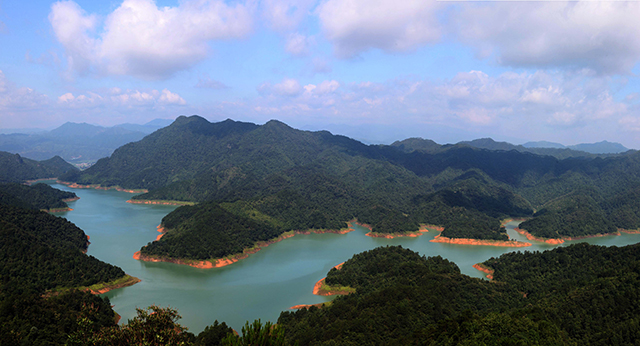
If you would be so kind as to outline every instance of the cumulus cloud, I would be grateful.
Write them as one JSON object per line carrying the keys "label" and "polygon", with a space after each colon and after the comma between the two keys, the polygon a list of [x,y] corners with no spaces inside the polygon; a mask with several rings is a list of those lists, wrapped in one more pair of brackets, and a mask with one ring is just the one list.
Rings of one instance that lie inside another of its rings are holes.
{"label": "cumulus cloud", "polygon": [[63,1],[53,3],[49,17],[55,36],[65,49],[70,70],[86,74],[91,70],[102,74],[119,75],[131,75],[153,79],[170,77],[175,72],[189,68],[203,59],[208,55],[208,41],[244,37],[252,30],[252,8],[241,4],[229,5],[222,1],[208,0],[194,0],[181,2],[178,7],[158,7],[153,0],[126,0],[105,18],[99,36],[97,15],[88,14],[72,1]]}
{"label": "cumulus cloud", "polygon": [[436,42],[441,37],[441,28],[437,18],[437,10],[442,8],[442,4],[434,0],[408,0],[402,1],[380,0],[328,0],[318,6],[317,13],[326,37],[333,43],[336,54],[340,57],[347,58],[355,56],[364,51],[375,48],[390,52],[407,51],[424,44]]}
{"label": "cumulus cloud", "polygon": [[262,3],[262,14],[271,27],[279,31],[287,31],[294,30],[309,12],[317,0],[264,0]]}
{"label": "cumulus cloud", "polygon": [[309,45],[312,44],[313,39],[301,34],[297,33],[293,33],[288,35],[285,46],[285,51],[294,56],[305,56],[309,54]]}
{"label": "cumulus cloud", "polygon": [[494,55],[499,63],[512,66],[549,68],[564,67],[575,69],[587,68],[599,74],[629,73],[640,58],[640,26],[636,25],[640,14],[640,3],[632,1],[627,2],[609,1],[575,1],[570,2],[552,1],[539,1],[535,2],[510,2],[466,3],[462,11],[454,16],[454,22],[457,26],[458,35],[465,42],[476,47],[479,57],[485,57]]}
{"label": "cumulus cloud", "polygon": [[258,87],[258,91],[262,94],[266,95],[273,94],[277,95],[282,96],[290,97],[299,95],[303,89],[300,84],[296,79],[284,78],[281,82],[274,85],[268,82],[262,84]]}
{"label": "cumulus cloud", "polygon": [[[591,77],[578,74],[568,74],[540,71],[533,73],[518,73],[508,72],[495,76],[479,71],[461,72],[450,79],[437,82],[426,80],[390,80],[384,83],[368,82],[344,83],[334,80],[305,84],[301,93],[281,93],[272,86],[261,91],[262,97],[255,100],[252,108],[255,112],[272,118],[276,113],[279,119],[314,119],[328,123],[342,123],[411,124],[411,129],[431,126],[444,126],[462,131],[481,131],[484,136],[494,133],[506,134],[514,137],[523,136],[529,140],[561,140],[563,135],[573,138],[590,133],[592,140],[601,140],[604,133],[614,136],[616,132],[640,127],[640,113],[625,101],[617,101],[612,92],[611,80],[604,78],[599,82],[593,82]],[[550,138],[548,134],[555,134],[560,137]]]}

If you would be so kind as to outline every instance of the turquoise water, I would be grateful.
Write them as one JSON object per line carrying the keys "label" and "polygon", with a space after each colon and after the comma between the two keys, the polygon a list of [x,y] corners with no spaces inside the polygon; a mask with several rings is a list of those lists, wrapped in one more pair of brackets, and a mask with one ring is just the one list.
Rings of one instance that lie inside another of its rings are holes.
{"label": "turquoise water", "polygon": [[[245,323],[256,319],[276,321],[281,311],[298,304],[313,304],[327,301],[331,298],[312,295],[312,288],[333,266],[350,258],[357,253],[385,245],[401,245],[427,256],[439,255],[456,263],[464,274],[481,278],[484,274],[472,268],[474,264],[510,251],[543,251],[557,246],[539,243],[527,248],[510,248],[433,243],[429,242],[437,233],[430,232],[416,238],[405,237],[392,239],[366,237],[366,229],[356,226],[354,231],[344,235],[334,234],[298,235],[267,247],[243,260],[222,268],[200,269],[169,263],[153,263],[134,260],[131,255],[159,235],[156,229],[165,215],[174,210],[175,206],[144,205],[125,203],[133,194],[111,190],[71,189],[63,185],[51,184],[56,188],[75,192],[81,199],[69,204],[73,211],[55,214],[66,218],[84,230],[91,242],[88,254],[120,267],[127,273],[142,280],[139,284],[105,293],[125,322],[136,315],[135,307],[144,308],[154,304],[176,308],[183,318],[178,322],[196,334],[216,320],[225,322],[238,331]],[[592,244],[624,246],[640,241],[640,235],[624,234],[583,240]],[[518,222],[507,224],[508,235],[518,240],[527,240],[512,229]],[[562,244],[566,246],[579,241]]]}

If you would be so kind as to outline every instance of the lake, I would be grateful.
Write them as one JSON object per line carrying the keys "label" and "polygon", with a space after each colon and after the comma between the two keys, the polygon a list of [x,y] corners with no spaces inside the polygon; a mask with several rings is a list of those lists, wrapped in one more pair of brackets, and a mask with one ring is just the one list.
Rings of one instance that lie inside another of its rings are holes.
{"label": "lake", "polygon": [[[122,322],[134,317],[136,307],[145,308],[151,305],[176,308],[182,317],[178,322],[196,334],[215,321],[224,322],[239,331],[246,321],[258,319],[275,323],[281,311],[298,304],[313,304],[328,301],[332,298],[312,295],[313,286],[335,265],[345,261],[357,253],[387,245],[400,245],[426,256],[439,255],[456,263],[464,274],[483,279],[484,274],[471,267],[472,265],[511,251],[543,251],[557,246],[534,242],[533,246],[525,248],[513,248],[429,243],[438,233],[430,232],[416,238],[404,237],[392,239],[366,237],[366,228],[355,226],[355,231],[345,234],[321,234],[299,235],[271,245],[243,260],[222,268],[199,269],[177,264],[144,262],[132,259],[133,253],[158,237],[157,227],[164,216],[177,207],[173,206],[131,204],[126,202],[133,194],[113,190],[75,189],[52,183],[52,187],[77,193],[81,200],[69,203],[73,211],[58,213],[84,230],[90,237],[89,255],[122,268],[125,272],[142,280],[139,284],[106,293],[115,309],[123,317]],[[591,244],[623,246],[640,242],[640,235],[624,234],[583,240]],[[513,229],[517,222],[507,224],[507,232],[513,239],[527,241]],[[560,246],[565,246],[581,241],[572,241]]]}

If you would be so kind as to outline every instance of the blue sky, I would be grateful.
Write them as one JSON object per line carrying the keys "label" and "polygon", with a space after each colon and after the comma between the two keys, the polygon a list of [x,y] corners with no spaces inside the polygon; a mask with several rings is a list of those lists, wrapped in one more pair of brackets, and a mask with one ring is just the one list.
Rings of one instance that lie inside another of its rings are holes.
{"label": "blue sky", "polygon": [[541,140],[572,144],[605,140],[620,142],[630,148],[640,148],[640,82],[638,78],[640,55],[640,2],[597,1],[577,2],[548,1],[481,2],[414,0],[275,0],[219,1],[201,0],[27,1],[0,1],[0,129],[33,128],[51,129],[69,121],[109,126],[122,123],[144,123],[153,119],[198,114],[212,121],[230,119],[260,123],[276,118],[294,127],[313,130],[325,129],[372,142],[387,142],[408,137],[424,137],[443,143],[486,137],[517,143]]}

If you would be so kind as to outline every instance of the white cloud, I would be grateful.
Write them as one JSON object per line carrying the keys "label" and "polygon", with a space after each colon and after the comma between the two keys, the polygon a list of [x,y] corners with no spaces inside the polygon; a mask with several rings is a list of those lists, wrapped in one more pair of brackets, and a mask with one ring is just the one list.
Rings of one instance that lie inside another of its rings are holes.
{"label": "white cloud", "polygon": [[177,94],[173,93],[166,89],[164,89],[161,96],[160,97],[159,102],[161,103],[168,104],[172,104],[185,105],[186,101],[181,97]]}
{"label": "white cloud", "polygon": [[269,95],[274,94],[281,96],[291,97],[299,95],[303,89],[300,84],[296,79],[284,78],[280,83],[273,85],[269,83],[264,83],[258,87],[258,91],[263,94]]}
{"label": "white cloud", "polygon": [[515,66],[551,68],[566,67],[577,70],[587,68],[600,74],[629,73],[640,59],[640,27],[637,22],[640,17],[640,2],[596,1],[578,1],[574,2],[550,1],[536,1],[532,2],[508,2],[466,3],[462,11],[453,17],[458,29],[458,35],[465,42],[476,47],[480,57],[494,55],[500,64]]}
{"label": "white cloud", "polygon": [[285,46],[285,51],[294,56],[305,56],[309,54],[309,45],[312,43],[313,39],[301,34],[297,33],[293,33],[288,35]]}
{"label": "white cloud", "polygon": [[309,11],[313,6],[317,0],[264,0],[262,3],[262,14],[273,29],[280,31],[286,31],[293,30],[298,26],[305,16],[309,15]]}
{"label": "white cloud", "polygon": [[334,80],[330,80],[332,81],[324,81],[319,84],[315,90],[315,93],[320,94],[326,94],[335,92],[340,86],[340,83]]}
{"label": "white cloud", "polygon": [[436,15],[437,10],[443,6],[436,0],[406,0],[402,1],[382,0],[328,0],[318,6],[317,13],[326,36],[333,44],[336,54],[340,57],[349,58],[369,49],[375,48],[390,52],[407,51],[424,44],[436,42],[441,37],[441,30]]}
{"label": "white cloud", "polygon": [[208,41],[244,37],[252,30],[252,9],[248,6],[237,4],[231,6],[222,1],[208,0],[194,0],[181,2],[178,7],[158,7],[153,0],[126,0],[106,17],[100,35],[94,35],[98,25],[97,16],[87,14],[73,1],[58,2],[53,4],[49,18],[57,39],[65,48],[70,69],[76,72],[85,73],[92,68],[103,74],[118,75],[131,75],[153,79],[170,77],[175,72],[189,68],[203,59],[208,55]]}

